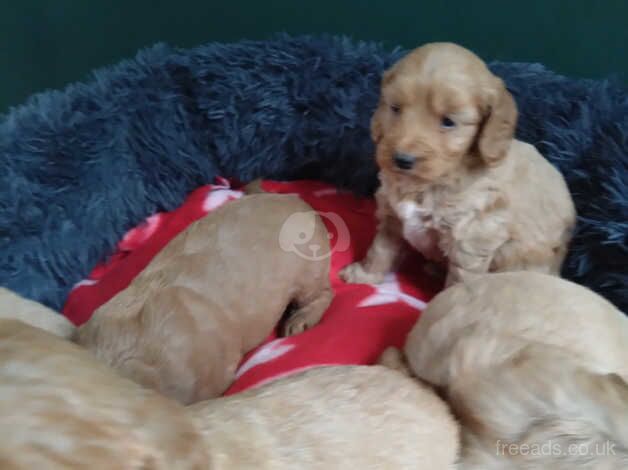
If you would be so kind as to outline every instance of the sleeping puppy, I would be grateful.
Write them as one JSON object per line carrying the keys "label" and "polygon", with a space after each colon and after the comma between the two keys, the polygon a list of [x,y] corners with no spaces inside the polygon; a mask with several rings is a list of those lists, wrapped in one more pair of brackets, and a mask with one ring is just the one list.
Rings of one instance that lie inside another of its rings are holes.
{"label": "sleeping puppy", "polygon": [[[459,283],[435,296],[409,335],[404,351],[411,372],[437,388],[447,400],[461,423],[463,435],[461,469],[572,469],[577,468],[628,469],[628,319],[611,304],[590,290],[554,276],[530,272],[485,274],[472,281]],[[392,352],[388,351],[382,361],[391,363]]]}
{"label": "sleeping puppy", "polygon": [[385,469],[440,470],[453,469],[458,455],[459,442],[458,427],[445,404],[429,388],[419,386],[412,380],[398,373],[379,366],[337,366],[317,368],[235,395],[192,405],[188,410],[202,432],[211,454],[210,465],[212,469],[263,469],[282,470],[303,469]]}
{"label": "sleeping puppy", "polygon": [[20,320],[26,323],[67,339],[72,337],[75,331],[75,327],[67,318],[37,302],[25,298],[5,288],[0,287],[0,319],[6,318]]}
{"label": "sleeping puppy", "polygon": [[0,323],[0,413],[0,466],[3,470],[64,469],[70,468],[171,470],[270,469],[302,469],[337,468],[442,470],[452,468],[459,448],[458,428],[446,405],[427,389],[422,388],[396,372],[376,367],[325,367],[283,379],[259,388],[230,397],[196,404],[186,410],[175,402],[120,376],[77,345],[19,321],[2,319]]}
{"label": "sleeping puppy", "polygon": [[201,437],[181,406],[120,376],[80,347],[45,331],[22,322],[2,318],[0,324],[0,466],[3,470],[110,469],[207,469],[208,454]]}
{"label": "sleeping puppy", "polygon": [[242,356],[267,338],[290,304],[296,306],[283,326],[283,335],[297,334],[318,323],[333,297],[329,282],[329,260],[327,256],[329,243],[325,226],[314,210],[295,195],[253,194],[225,204],[193,224],[173,239],[125,289],[97,310],[89,321],[79,328],[75,339],[124,375],[184,404],[218,396],[231,384]]}
{"label": "sleeping puppy", "polygon": [[378,226],[377,234],[364,260],[350,265],[341,272],[341,277],[350,282],[378,283],[398,262],[406,241],[429,261],[447,264],[447,286],[457,282],[467,274],[524,270],[559,274],[575,222],[575,209],[563,177],[534,147],[513,138],[518,115],[515,102],[500,78],[493,75],[482,61],[468,50],[451,43],[432,43],[416,49],[383,74],[380,102],[371,122],[381,185],[376,194]]}

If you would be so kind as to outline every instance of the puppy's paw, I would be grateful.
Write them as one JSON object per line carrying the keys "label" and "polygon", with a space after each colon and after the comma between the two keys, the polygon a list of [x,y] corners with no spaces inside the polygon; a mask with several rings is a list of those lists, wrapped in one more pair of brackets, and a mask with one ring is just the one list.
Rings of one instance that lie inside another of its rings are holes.
{"label": "puppy's paw", "polygon": [[333,298],[333,291],[329,288],[325,288],[319,292],[317,296],[312,300],[293,312],[285,321],[282,328],[282,336],[291,336],[299,334],[319,323]]}
{"label": "puppy's paw", "polygon": [[289,336],[293,336],[301,333],[313,326],[304,315],[293,315],[285,321],[283,327],[282,336],[286,337]]}
{"label": "puppy's paw", "polygon": [[306,307],[306,308],[298,310],[289,317],[284,323],[282,330],[282,336],[293,336],[302,333],[319,323],[321,317],[323,312],[315,311],[314,309]]}
{"label": "puppy's paw", "polygon": [[349,265],[342,269],[339,273],[339,277],[347,283],[357,283],[376,284],[382,282],[384,278],[384,274],[367,272],[361,263],[357,262]]}
{"label": "puppy's paw", "polygon": [[376,364],[384,366],[391,369],[396,370],[408,376],[413,376],[406,362],[403,352],[397,348],[392,346],[385,349],[380,356],[376,363]]}

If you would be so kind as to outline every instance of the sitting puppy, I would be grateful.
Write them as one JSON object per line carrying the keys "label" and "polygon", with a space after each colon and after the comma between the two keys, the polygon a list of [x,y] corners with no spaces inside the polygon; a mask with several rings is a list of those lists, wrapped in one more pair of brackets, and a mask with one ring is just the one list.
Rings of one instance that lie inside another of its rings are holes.
{"label": "sitting puppy", "polygon": [[[450,404],[463,429],[461,469],[572,469],[577,468],[628,469],[628,319],[610,303],[587,289],[554,276],[530,272],[485,274],[472,281],[459,283],[435,296],[407,338],[405,357],[412,373],[436,387]],[[381,361],[395,366],[391,351],[387,351]]]}
{"label": "sitting puppy", "polygon": [[527,270],[558,274],[567,250],[575,220],[575,209],[563,177],[534,147],[513,138],[517,120],[516,104],[502,81],[491,73],[484,63],[468,50],[451,43],[434,43],[420,47],[402,59],[384,74],[379,105],[372,119],[371,130],[374,141],[381,185],[376,193],[378,232],[364,260],[350,265],[341,272],[341,277],[349,282],[377,283],[396,265],[403,250],[404,239],[428,260],[449,265],[446,286],[458,282],[466,273],[478,273]]}
{"label": "sitting puppy", "polygon": [[325,226],[314,210],[295,195],[253,194],[225,204],[190,226],[171,241],[132,282],[128,287],[98,309],[87,323],[79,328],[75,340],[126,376],[186,404],[220,395],[231,384],[238,364],[244,354],[262,342],[271,332],[290,304],[297,306],[284,324],[283,333],[289,335],[297,334],[318,322],[333,298],[329,283],[329,258],[319,254],[329,252],[329,242]]}
{"label": "sitting puppy", "polygon": [[440,470],[453,469],[458,456],[459,442],[458,427],[445,404],[429,388],[419,386],[412,380],[398,373],[379,366],[337,366],[318,368],[273,382],[265,386],[227,397],[196,404],[187,409],[202,431],[211,452],[211,468],[216,470],[227,469],[270,469],[274,470],[311,469],[401,469]]}
{"label": "sitting puppy", "polygon": [[20,320],[26,323],[37,327],[56,335],[67,339],[72,337],[75,331],[75,327],[67,318],[37,302],[25,298],[7,289],[0,287],[0,318],[7,318]]}
{"label": "sitting puppy", "polygon": [[194,424],[187,416],[183,407],[120,376],[77,345],[20,321],[3,318],[0,322],[0,465],[3,470],[110,469],[205,469],[209,458],[206,447]]}

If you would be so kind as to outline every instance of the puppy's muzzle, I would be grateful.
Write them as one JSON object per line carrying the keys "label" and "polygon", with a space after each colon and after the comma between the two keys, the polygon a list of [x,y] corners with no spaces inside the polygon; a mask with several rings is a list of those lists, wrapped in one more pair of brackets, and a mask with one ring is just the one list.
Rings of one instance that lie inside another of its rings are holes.
{"label": "puppy's muzzle", "polygon": [[396,153],[393,157],[394,163],[398,168],[404,170],[408,170],[412,168],[415,164],[417,160],[417,157],[404,153]]}

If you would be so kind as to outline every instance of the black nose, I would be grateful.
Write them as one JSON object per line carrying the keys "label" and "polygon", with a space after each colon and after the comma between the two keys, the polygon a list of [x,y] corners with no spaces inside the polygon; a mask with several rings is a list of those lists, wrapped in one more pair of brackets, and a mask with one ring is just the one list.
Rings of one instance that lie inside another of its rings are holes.
{"label": "black nose", "polygon": [[393,158],[396,166],[401,169],[406,170],[411,169],[414,165],[417,158],[409,154],[401,153],[396,153]]}

